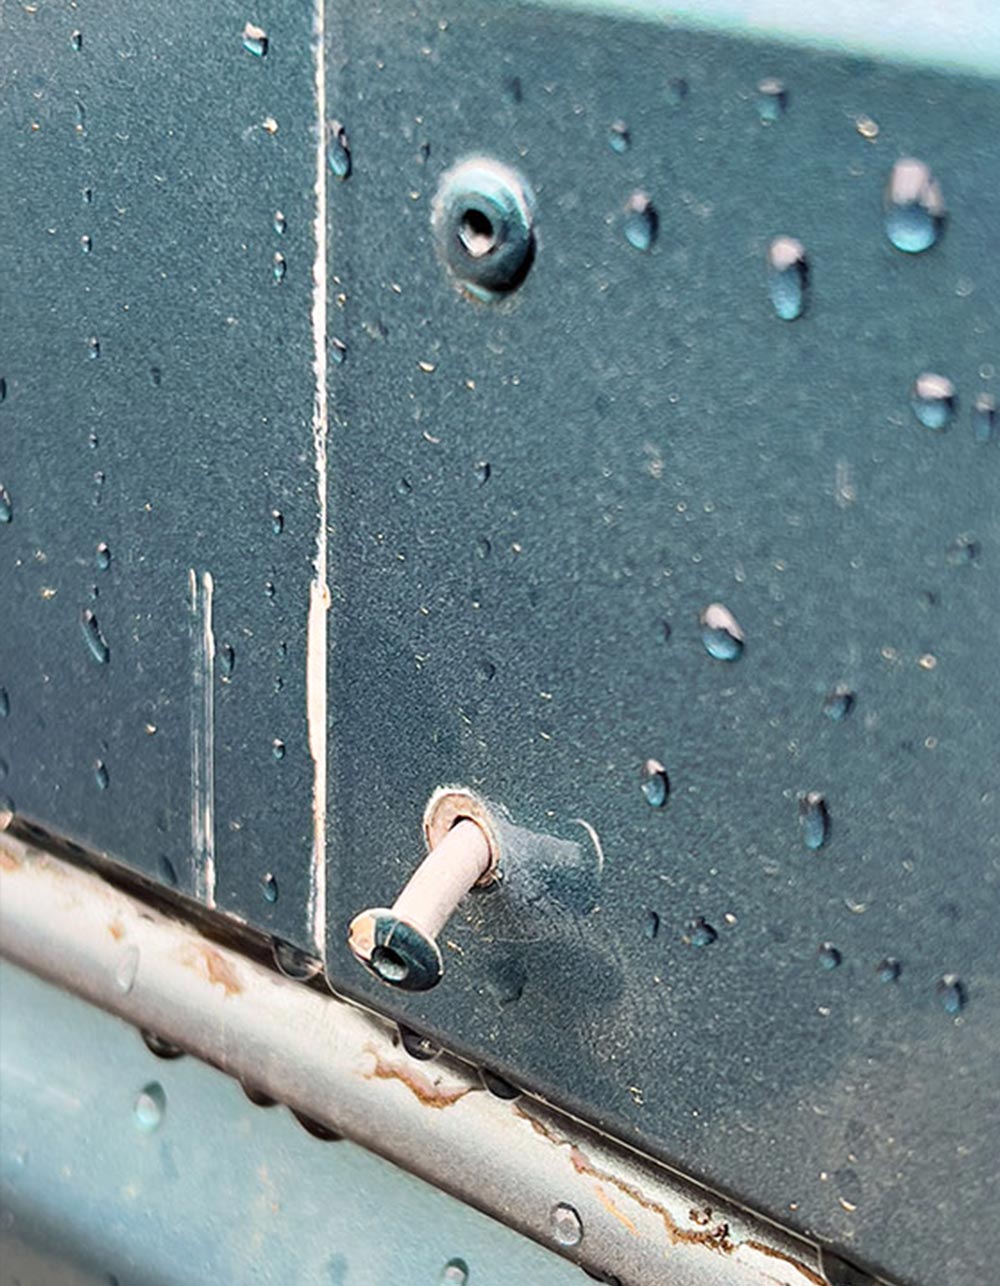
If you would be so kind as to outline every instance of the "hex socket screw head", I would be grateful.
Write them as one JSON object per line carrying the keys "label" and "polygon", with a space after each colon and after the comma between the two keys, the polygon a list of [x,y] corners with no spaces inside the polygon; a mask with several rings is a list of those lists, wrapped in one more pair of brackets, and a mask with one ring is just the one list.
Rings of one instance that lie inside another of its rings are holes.
{"label": "hex socket screw head", "polygon": [[348,944],[356,959],[382,982],[404,990],[421,991],[435,987],[443,975],[443,959],[436,939],[464,896],[476,885],[490,881],[494,865],[494,853],[487,832],[478,822],[464,816],[455,822],[431,849],[391,907],[372,907],[356,915],[349,926]]}

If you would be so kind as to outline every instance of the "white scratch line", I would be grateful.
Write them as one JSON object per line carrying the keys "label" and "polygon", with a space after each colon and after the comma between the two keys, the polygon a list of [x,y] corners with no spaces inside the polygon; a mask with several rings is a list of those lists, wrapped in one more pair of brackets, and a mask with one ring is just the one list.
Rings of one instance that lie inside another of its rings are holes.
{"label": "white scratch line", "polygon": [[588,822],[581,818],[572,819],[586,830],[592,841],[597,855],[597,865],[598,875],[602,877],[605,861],[604,853],[602,845],[596,829]]}
{"label": "white scratch line", "polygon": [[213,629],[213,577],[206,571],[199,577],[194,568],[188,572],[191,600],[193,656],[191,792],[191,821],[196,895],[210,907],[214,907],[216,878],[215,857],[214,690],[215,639]]}
{"label": "white scratch line", "polygon": [[313,35],[316,116],[315,237],[312,308],[313,366],[315,381],[312,427],[317,489],[318,525],[314,566],[315,575],[310,587],[308,610],[306,678],[307,692],[307,718],[310,752],[314,765],[312,856],[308,915],[316,950],[325,960],[327,763],[327,618],[330,602],[327,574],[327,449],[328,427],[327,349],[327,217],[325,39],[325,0],[315,0]]}

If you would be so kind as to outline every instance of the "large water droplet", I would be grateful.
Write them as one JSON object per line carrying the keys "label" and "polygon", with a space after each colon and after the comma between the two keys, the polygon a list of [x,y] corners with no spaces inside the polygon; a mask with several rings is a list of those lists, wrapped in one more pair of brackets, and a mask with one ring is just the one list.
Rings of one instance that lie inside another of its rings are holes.
{"label": "large water droplet", "polygon": [[608,142],[611,149],[617,153],[622,154],[628,150],[630,145],[630,134],[625,121],[617,120],[610,125],[608,135]]}
{"label": "large water droplet", "polygon": [[110,567],[111,559],[111,553],[109,547],[104,541],[97,545],[96,550],[95,561],[98,569],[104,571]]}
{"label": "large water droplet", "polygon": [[583,1236],[583,1227],[581,1219],[577,1211],[567,1203],[562,1202],[555,1205],[550,1212],[550,1224],[553,1236],[556,1242],[563,1246],[570,1247],[578,1245],[581,1241]]}
{"label": "large water droplet", "polygon": [[981,444],[987,444],[994,440],[996,433],[997,410],[996,400],[992,394],[983,392],[978,395],[974,402],[971,415],[974,440]]}
{"label": "large water droplet", "polygon": [[830,824],[828,808],[824,797],[820,792],[811,791],[799,797],[799,820],[802,831],[803,842],[808,849],[817,850],[825,844],[829,835]]}
{"label": "large water droplet", "polygon": [[133,944],[125,947],[118,961],[115,971],[115,985],[121,993],[126,995],[130,993],[135,982],[140,962],[140,955],[139,948]]}
{"label": "large water droplet", "polygon": [[442,1270],[439,1280],[441,1286],[467,1286],[469,1279],[469,1270],[465,1261],[456,1257],[448,1261]]}
{"label": "large water droplet", "polygon": [[946,974],[939,981],[937,985],[937,992],[945,1012],[953,1016],[958,1015],[965,1006],[967,998],[965,988],[959,977],[954,974]]}
{"label": "large water droplet", "polygon": [[269,46],[268,37],[263,29],[247,21],[242,34],[242,44],[246,51],[257,57],[263,57],[267,55]]}
{"label": "large water droplet", "polygon": [[916,417],[925,427],[937,431],[943,431],[948,428],[953,417],[956,404],[956,395],[954,385],[947,377],[926,371],[917,377],[911,393],[911,407]]}
{"label": "large water droplet", "polygon": [[700,621],[703,643],[709,655],[718,660],[735,661],[742,655],[745,639],[744,633],[729,610],[722,603],[711,603],[700,614]]}
{"label": "large water droplet", "polygon": [[168,1061],[175,1060],[183,1056],[184,1050],[170,1041],[147,1029],[140,1029],[141,1036],[146,1046],[155,1057]]}
{"label": "large water droplet", "polygon": [[653,807],[658,808],[665,807],[669,794],[669,780],[667,772],[663,764],[654,759],[648,759],[643,765],[641,773],[641,790],[648,804]]}
{"label": "large water droplet", "polygon": [[894,164],[886,186],[884,200],[886,233],[895,248],[908,253],[919,253],[932,247],[938,239],[943,228],[945,209],[940,189],[927,165],[915,158],[902,158]]}
{"label": "large water droplet", "polygon": [[782,235],[773,239],[768,247],[767,258],[767,279],[768,291],[777,316],[786,321],[796,320],[805,311],[808,280],[808,265],[804,248],[801,242],[789,236]]}
{"label": "large water droplet", "polygon": [[327,154],[327,161],[330,171],[340,180],[346,180],[350,175],[352,167],[352,160],[349,142],[346,132],[340,122],[334,120],[328,125]]}
{"label": "large water droplet", "polygon": [[655,242],[658,231],[658,216],[655,208],[648,195],[641,191],[636,191],[629,197],[624,209],[623,229],[626,240],[639,251],[648,252]]}
{"label": "large water droplet", "polygon": [[715,943],[718,938],[718,932],[704,918],[699,916],[690,921],[685,936],[685,940],[694,947],[701,948]]}
{"label": "large water droplet", "polygon": [[13,516],[13,504],[9,491],[0,483],[0,523],[11,523]]}
{"label": "large water droplet", "polygon": [[430,1038],[422,1035],[400,1023],[399,1030],[401,1043],[404,1049],[410,1056],[419,1061],[428,1061],[438,1056],[442,1050]]}
{"label": "large water droplet", "polygon": [[832,942],[825,942],[820,945],[817,953],[817,957],[821,967],[827,970],[832,970],[838,967],[842,961],[842,954]]}
{"label": "large water droplet", "polygon": [[156,1082],[150,1082],[140,1092],[135,1101],[133,1111],[136,1127],[145,1133],[152,1133],[161,1125],[166,1105],[166,1095],[161,1085]]}
{"label": "large water droplet", "polygon": [[110,649],[94,613],[89,609],[84,609],[80,615],[80,622],[81,632],[90,654],[95,661],[101,664],[108,664],[110,657]]}
{"label": "large water droplet", "polygon": [[825,716],[833,721],[842,721],[849,716],[855,703],[855,694],[848,688],[844,686],[838,686],[826,695],[823,704],[823,712]]}
{"label": "large water droplet", "polygon": [[759,81],[757,88],[757,108],[759,117],[762,123],[769,124],[779,119],[785,112],[788,99],[787,92],[783,83],[780,79],[770,77]]}
{"label": "large water droplet", "polygon": [[102,791],[107,789],[110,783],[110,775],[107,767],[103,760],[97,759],[94,765],[94,774],[97,787]]}
{"label": "large water droplet", "polygon": [[902,967],[899,961],[895,957],[887,956],[880,961],[876,967],[876,974],[880,981],[884,983],[891,983],[898,980],[902,971]]}

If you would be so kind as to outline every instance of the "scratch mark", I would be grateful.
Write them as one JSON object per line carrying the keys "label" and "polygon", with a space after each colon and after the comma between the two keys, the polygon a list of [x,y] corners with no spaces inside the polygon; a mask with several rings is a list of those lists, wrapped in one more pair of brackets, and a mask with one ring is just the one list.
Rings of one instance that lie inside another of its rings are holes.
{"label": "scratch mark", "polygon": [[215,643],[212,618],[214,582],[210,572],[202,573],[200,579],[196,570],[191,568],[189,575],[193,651],[191,793],[191,822],[196,896],[211,908],[215,906],[216,869],[215,864],[214,689]]}
{"label": "scratch mark", "polygon": [[597,867],[598,875],[602,877],[605,862],[605,858],[602,845],[597,832],[593,825],[581,818],[574,819],[574,821],[586,830],[594,846],[597,857]]}

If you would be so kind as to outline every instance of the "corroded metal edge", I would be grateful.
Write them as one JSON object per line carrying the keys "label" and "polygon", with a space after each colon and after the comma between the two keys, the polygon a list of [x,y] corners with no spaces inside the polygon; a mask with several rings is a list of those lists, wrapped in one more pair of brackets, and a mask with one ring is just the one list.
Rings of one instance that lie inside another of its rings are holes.
{"label": "corroded metal edge", "polygon": [[[403,1047],[394,1026],[335,997],[291,981],[74,865],[9,834],[0,834],[0,955],[144,1029],[151,1030],[262,1092],[356,1141],[563,1255],[607,1281],[682,1286],[827,1286],[818,1248],[750,1214],[546,1104],[523,1095],[511,1100],[488,1093],[476,1069],[443,1053],[433,1061],[416,1061]],[[551,1217],[556,1204],[570,1204],[579,1216],[583,1236],[575,1246],[559,1245]]]}

